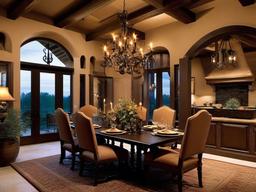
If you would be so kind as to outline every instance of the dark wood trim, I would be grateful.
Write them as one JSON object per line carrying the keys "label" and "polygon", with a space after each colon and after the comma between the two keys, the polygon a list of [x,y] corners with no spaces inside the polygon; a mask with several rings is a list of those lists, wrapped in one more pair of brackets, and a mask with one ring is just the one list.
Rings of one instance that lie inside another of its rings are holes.
{"label": "dark wood trim", "polygon": [[55,25],[59,27],[65,27],[70,25],[74,23],[79,21],[88,16],[93,12],[98,9],[98,8],[103,7],[109,4],[115,0],[94,0],[92,1],[87,1],[87,3],[79,9],[73,12],[67,13],[66,14],[59,17],[59,18],[62,18],[55,21]]}
{"label": "dark wood trim", "polygon": [[180,69],[179,96],[179,128],[181,129],[185,129],[185,127],[187,119],[191,114],[191,65],[190,61],[191,62],[188,57],[183,57],[185,58],[180,59]]}
{"label": "dark wood trim", "polygon": [[86,103],[86,75],[84,74],[80,74],[80,107],[84,106]]}
{"label": "dark wood trim", "polygon": [[23,69],[27,69],[27,70],[31,69],[31,68],[40,70],[50,72],[48,71],[57,72],[62,72],[73,73],[74,71],[74,69],[72,68],[63,67],[53,66],[50,65],[50,66],[46,64],[41,64],[26,62],[21,62],[21,63]]}
{"label": "dark wood trim", "polygon": [[22,16],[22,14],[26,12],[27,8],[31,6],[34,1],[35,0],[15,0],[9,7],[7,10],[7,18],[15,20],[16,19],[21,16]]}
{"label": "dark wood trim", "polygon": [[254,36],[256,35],[256,28],[251,27],[247,26],[235,25],[231,25],[233,26],[228,26],[221,28],[215,30],[209,33],[198,40],[188,51],[185,55],[187,57],[191,59],[192,58],[196,56],[202,49],[206,47],[210,44],[221,38],[226,35],[235,35],[235,34],[239,35],[244,34],[248,35],[250,34]]}
{"label": "dark wood trim", "polygon": [[247,6],[251,5],[255,3],[255,0],[239,0],[240,4],[243,6]]}

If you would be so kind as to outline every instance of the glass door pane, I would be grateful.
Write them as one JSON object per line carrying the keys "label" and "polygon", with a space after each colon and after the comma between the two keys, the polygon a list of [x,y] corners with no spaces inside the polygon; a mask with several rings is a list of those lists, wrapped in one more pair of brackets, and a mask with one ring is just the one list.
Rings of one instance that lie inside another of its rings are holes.
{"label": "glass door pane", "polygon": [[21,136],[31,136],[32,130],[31,111],[31,71],[21,70],[20,79],[20,106],[22,125],[24,128],[21,133]]}
{"label": "glass door pane", "polygon": [[63,75],[63,108],[65,112],[70,113],[71,113],[71,75]]}
{"label": "glass door pane", "polygon": [[163,105],[170,106],[170,76],[168,72],[162,72],[162,99]]}
{"label": "glass door pane", "polygon": [[156,108],[157,104],[157,93],[156,89],[157,85],[157,73],[149,73],[149,79],[148,77],[149,83],[148,82],[149,86],[149,109],[148,114],[149,112],[148,117],[150,119],[152,119],[153,114],[153,110]]}
{"label": "glass door pane", "polygon": [[57,132],[57,128],[55,124],[55,118],[54,114],[55,110],[55,74],[51,73],[40,72],[40,134],[44,134],[55,133]]}

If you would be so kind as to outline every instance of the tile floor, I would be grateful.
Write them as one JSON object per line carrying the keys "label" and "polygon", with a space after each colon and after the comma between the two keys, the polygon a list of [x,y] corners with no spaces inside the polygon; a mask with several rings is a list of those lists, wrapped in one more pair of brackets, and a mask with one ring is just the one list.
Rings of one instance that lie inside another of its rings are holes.
{"label": "tile floor", "polygon": [[[12,168],[9,166],[5,167],[1,167],[0,170],[0,192],[36,192],[37,190],[32,186],[21,176]],[[50,142],[48,143],[44,143],[40,144],[23,146],[20,148],[20,152],[18,157],[16,161],[23,161],[31,159],[39,158],[54,155],[61,153],[60,152],[59,142]],[[208,154],[204,154],[204,158],[214,159],[217,160],[242,165],[256,168],[256,163],[229,158],[214,155]],[[129,145],[125,145],[125,148],[129,149]]]}

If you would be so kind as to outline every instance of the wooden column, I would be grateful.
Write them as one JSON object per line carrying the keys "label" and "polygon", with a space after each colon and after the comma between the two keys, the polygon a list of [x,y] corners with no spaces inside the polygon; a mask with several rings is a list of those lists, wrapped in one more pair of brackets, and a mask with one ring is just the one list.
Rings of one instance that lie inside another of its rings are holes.
{"label": "wooden column", "polygon": [[187,118],[191,115],[191,62],[188,57],[183,57],[185,58],[180,59],[180,70],[179,89],[179,127],[180,129],[184,129],[185,127]]}

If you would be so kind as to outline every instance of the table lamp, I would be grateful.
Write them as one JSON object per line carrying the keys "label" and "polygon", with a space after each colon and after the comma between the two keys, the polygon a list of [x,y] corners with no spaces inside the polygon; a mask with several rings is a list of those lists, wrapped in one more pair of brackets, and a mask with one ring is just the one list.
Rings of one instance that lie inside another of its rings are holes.
{"label": "table lamp", "polygon": [[7,102],[16,100],[11,96],[9,92],[8,87],[6,87],[0,86],[0,119],[2,122],[5,118],[7,114],[7,110],[8,106]]}

